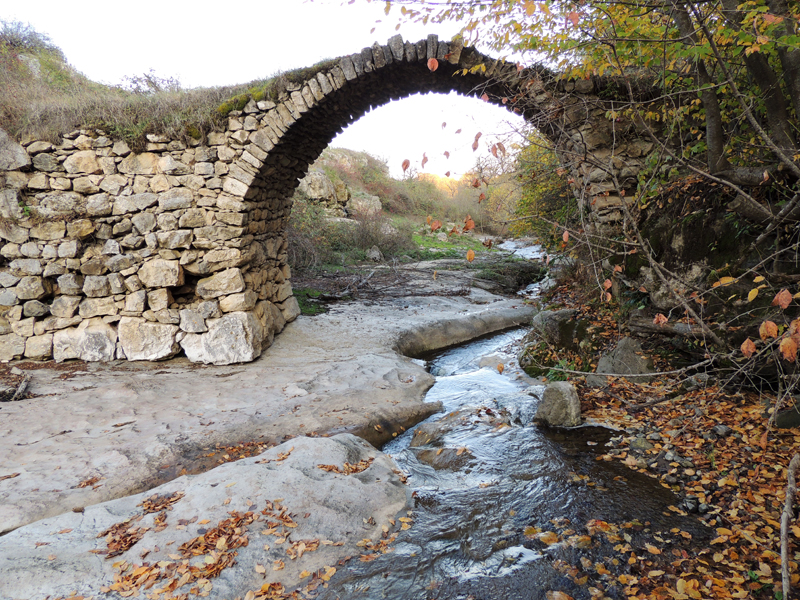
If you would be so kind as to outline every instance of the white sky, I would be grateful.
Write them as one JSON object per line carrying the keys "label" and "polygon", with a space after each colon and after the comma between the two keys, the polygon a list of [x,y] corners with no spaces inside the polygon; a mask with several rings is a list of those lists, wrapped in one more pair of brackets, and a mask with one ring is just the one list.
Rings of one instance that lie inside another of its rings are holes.
{"label": "white sky", "polygon": [[[249,3],[200,0],[138,0],[134,2],[87,0],[31,0],[0,8],[0,18],[30,23],[36,30],[47,35],[63,51],[71,65],[91,79],[108,84],[119,84],[126,76],[139,75],[152,69],[161,77],[174,76],[186,87],[202,87],[244,83],[354,52],[378,42],[382,44],[398,32],[408,41],[416,41],[436,32],[441,39],[449,39],[458,31],[455,24],[424,27],[404,24],[395,32],[400,13],[396,7],[387,17],[384,13],[385,2],[358,0],[350,6],[339,0],[257,0]],[[416,96],[385,105],[362,117],[334,140],[331,146],[362,150],[387,160],[393,175],[400,177],[402,161],[408,157],[414,169],[443,175],[449,170],[455,178],[473,166],[477,157],[488,152],[488,147],[500,138],[509,146],[506,134],[522,125],[522,119],[499,107],[452,94]],[[471,146],[477,132],[482,132],[479,151],[473,153]],[[429,160],[424,169],[419,168],[424,152]],[[442,154],[449,150],[449,160]]]}

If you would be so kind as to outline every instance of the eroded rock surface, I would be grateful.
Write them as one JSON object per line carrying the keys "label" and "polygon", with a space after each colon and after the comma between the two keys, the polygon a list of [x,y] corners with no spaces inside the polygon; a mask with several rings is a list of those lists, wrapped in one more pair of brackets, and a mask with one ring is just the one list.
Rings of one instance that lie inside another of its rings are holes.
{"label": "eroded rock surface", "polygon": [[[356,544],[367,538],[375,543],[387,537],[382,528],[398,529],[409,505],[410,491],[400,480],[395,462],[356,436],[345,434],[327,438],[297,438],[257,456],[222,465],[201,475],[182,477],[147,492],[89,507],[81,513],[70,512],[29,525],[0,538],[0,598],[70,597],[77,595],[98,597],[103,591],[144,591],[143,586],[153,579],[151,591],[166,586],[174,577],[183,583],[173,593],[182,594],[193,588],[209,592],[208,599],[243,597],[249,590],[258,591],[267,583],[282,585],[287,592],[314,582],[313,576],[301,576],[301,572],[329,574],[342,558],[370,552]],[[345,475],[345,462],[357,472]],[[174,571],[185,563],[189,570]]]}

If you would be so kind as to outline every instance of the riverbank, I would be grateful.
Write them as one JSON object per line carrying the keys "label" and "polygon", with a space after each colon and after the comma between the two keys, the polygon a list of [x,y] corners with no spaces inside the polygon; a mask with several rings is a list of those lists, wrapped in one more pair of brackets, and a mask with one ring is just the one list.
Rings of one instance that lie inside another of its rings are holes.
{"label": "riverbank", "polygon": [[[767,408],[775,402],[751,391],[724,388],[723,383],[702,374],[693,378],[686,375],[657,376],[646,384],[611,376],[599,387],[588,386],[581,375],[559,373],[577,386],[585,420],[613,427],[621,432],[596,460],[621,462],[634,471],[658,479],[663,486],[682,498],[670,511],[697,519],[709,530],[708,540],[700,540],[683,530],[665,531],[636,545],[623,534],[641,528],[641,524],[608,523],[588,533],[604,539],[617,557],[603,569],[576,565],[564,565],[564,573],[585,588],[595,587],[608,593],[614,589],[627,598],[742,598],[765,599],[781,598],[781,515],[784,510],[789,462],[800,446],[798,430],[769,428]],[[551,308],[577,310],[574,319],[590,321],[606,348],[614,347],[617,340],[629,334],[622,319],[612,318],[612,310],[602,305],[582,303],[574,288],[562,286],[553,291]],[[793,588],[798,585],[800,530],[792,516],[788,525],[786,565]],[[671,365],[655,351],[659,344],[645,338],[642,345],[655,357],[659,371],[668,371]],[[570,362],[566,352],[560,357]]]}

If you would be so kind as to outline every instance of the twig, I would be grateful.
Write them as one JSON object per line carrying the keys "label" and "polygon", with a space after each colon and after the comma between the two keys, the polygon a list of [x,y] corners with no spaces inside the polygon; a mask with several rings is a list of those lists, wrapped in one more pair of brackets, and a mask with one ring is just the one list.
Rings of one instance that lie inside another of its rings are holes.
{"label": "twig", "polygon": [[31,374],[26,374],[23,379],[18,386],[16,391],[10,401],[16,401],[22,398],[22,397],[26,391],[30,381],[31,381]]}
{"label": "twig", "polygon": [[611,377],[636,378],[641,377],[656,377],[664,375],[675,375],[684,373],[712,363],[714,359],[707,359],[698,363],[680,369],[668,371],[639,374],[609,373],[596,373],[581,371],[566,369],[555,367],[545,367],[542,365],[537,365],[543,368],[554,371],[583,376],[592,375],[599,375]]}
{"label": "twig", "polygon": [[800,454],[795,454],[789,464],[787,475],[787,484],[784,508],[781,517],[781,566],[783,599],[788,600],[791,587],[790,583],[789,560],[789,553],[788,530],[790,521],[793,516],[793,512],[792,508],[797,491],[795,478],[798,467],[800,467]]}

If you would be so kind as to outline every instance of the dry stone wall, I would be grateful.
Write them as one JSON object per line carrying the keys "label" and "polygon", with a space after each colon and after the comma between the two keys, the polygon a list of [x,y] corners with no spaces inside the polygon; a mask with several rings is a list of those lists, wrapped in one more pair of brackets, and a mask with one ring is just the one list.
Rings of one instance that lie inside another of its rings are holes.
{"label": "dry stone wall", "polygon": [[133,154],[124,142],[110,140],[102,131],[82,130],[65,135],[59,145],[33,140],[15,147],[16,164],[3,174],[4,188],[0,193],[0,236],[5,240],[0,251],[4,264],[0,274],[0,332],[0,358],[108,360],[160,360],[184,352],[192,361],[221,364],[254,360],[298,310],[289,281],[284,230],[289,208],[272,201],[247,202],[226,192],[226,178],[240,169],[235,162],[245,151],[230,144],[227,132],[210,135],[207,144],[179,142],[151,134],[146,152]]}
{"label": "dry stone wall", "polygon": [[[291,85],[275,100],[250,101],[241,111],[230,112],[226,129],[187,143],[151,134],[144,152],[134,154],[124,141],[111,139],[102,130],[84,129],[65,134],[57,144],[41,140],[13,141],[0,132],[0,359],[161,360],[183,352],[191,361],[224,364],[254,360],[300,311],[291,290],[286,233],[292,193],[313,163],[338,132],[376,106],[419,92],[456,92],[476,96],[521,114],[553,139],[557,151],[576,177],[576,191],[599,223],[619,221],[622,198],[619,182],[633,180],[649,147],[636,136],[634,130],[608,118],[608,102],[599,99],[594,82],[562,82],[544,69],[520,69],[454,43],[440,42],[436,35],[412,44],[395,35],[386,46],[377,45],[339,60],[338,64],[300,84]],[[426,61],[437,58],[440,67],[431,72]]]}

